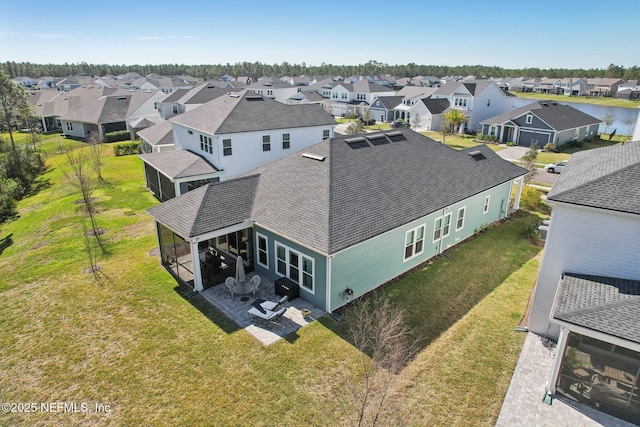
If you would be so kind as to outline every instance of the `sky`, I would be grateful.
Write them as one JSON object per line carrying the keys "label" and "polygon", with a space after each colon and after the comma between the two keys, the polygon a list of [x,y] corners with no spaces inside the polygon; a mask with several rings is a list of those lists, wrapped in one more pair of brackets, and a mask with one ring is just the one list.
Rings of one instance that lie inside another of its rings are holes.
{"label": "sky", "polygon": [[8,2],[0,8],[0,61],[64,64],[85,62],[96,64],[232,64],[245,61],[267,63],[358,65],[373,60],[391,65],[413,63],[421,65],[483,65],[507,68],[606,68],[611,64],[627,67],[640,64],[637,20],[640,15],[640,0],[541,0],[526,2],[510,0],[401,0],[396,3],[385,1],[314,1],[298,0],[225,2],[193,0],[147,2],[114,0],[108,2],[67,0],[58,0],[45,7],[24,7],[18,2]]}

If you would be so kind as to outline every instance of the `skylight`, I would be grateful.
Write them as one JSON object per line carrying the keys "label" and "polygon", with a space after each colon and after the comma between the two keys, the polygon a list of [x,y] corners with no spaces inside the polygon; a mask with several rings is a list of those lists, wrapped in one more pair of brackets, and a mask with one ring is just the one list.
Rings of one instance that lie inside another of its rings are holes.
{"label": "skylight", "polygon": [[486,158],[482,152],[478,150],[474,151],[472,151],[468,153],[474,160],[478,161],[486,159]]}

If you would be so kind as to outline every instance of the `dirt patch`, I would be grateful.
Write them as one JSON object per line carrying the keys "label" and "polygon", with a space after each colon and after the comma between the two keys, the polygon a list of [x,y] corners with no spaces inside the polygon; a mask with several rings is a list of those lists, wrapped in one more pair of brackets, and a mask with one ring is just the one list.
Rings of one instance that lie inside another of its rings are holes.
{"label": "dirt patch", "polygon": [[88,230],[85,232],[85,236],[88,237],[94,237],[105,234],[107,231],[108,230],[103,228],[99,228],[95,230]]}
{"label": "dirt patch", "polygon": [[[74,201],[73,200],[72,204],[85,204],[85,203],[84,199],[78,199]],[[92,203],[96,201],[98,199],[93,197],[88,200]]]}
{"label": "dirt patch", "polygon": [[132,238],[136,238],[150,235],[154,233],[154,227],[152,222],[147,222],[143,223],[138,223],[134,224],[124,227],[124,233],[127,237]]}
{"label": "dirt patch", "polygon": [[159,250],[157,246],[149,251],[148,252],[149,256],[155,257],[159,255]]}
{"label": "dirt patch", "polygon": [[101,270],[102,270],[103,267],[101,265],[97,264],[93,266],[88,266],[83,268],[82,270],[83,274],[92,274]]}

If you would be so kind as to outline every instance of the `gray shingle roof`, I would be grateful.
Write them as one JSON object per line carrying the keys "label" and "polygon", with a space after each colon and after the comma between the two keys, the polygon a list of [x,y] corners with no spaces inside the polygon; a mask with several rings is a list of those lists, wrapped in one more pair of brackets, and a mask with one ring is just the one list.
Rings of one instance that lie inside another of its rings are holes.
{"label": "gray shingle roof", "polygon": [[327,125],[335,125],[335,121],[319,104],[297,105],[286,105],[274,100],[260,96],[251,91],[246,91],[224,95],[204,104],[196,109],[171,118],[172,122],[210,134],[223,134],[264,130]]}
{"label": "gray shingle roof", "polygon": [[217,172],[218,170],[201,157],[187,150],[177,150],[164,152],[139,154],[139,156],[143,161],[162,173],[166,176],[172,179],[203,175]]}
{"label": "gray shingle roof", "polygon": [[636,141],[602,148],[582,151],[572,155],[566,167],[548,195],[548,200],[636,214],[640,214],[640,158],[640,141]]}
{"label": "gray shingle roof", "polygon": [[[347,142],[353,135],[329,139],[305,149],[303,152],[325,157],[324,161],[315,160],[296,153],[248,172],[246,176],[259,175],[253,208],[250,215],[241,219],[253,218],[256,224],[266,227],[326,254],[331,254],[385,232],[525,174],[526,170],[502,159],[484,145],[470,150],[458,151],[407,129],[397,131],[368,135],[363,148],[355,148]],[[213,197],[210,207],[191,211],[193,216],[201,209],[211,216],[215,211],[225,215],[226,204]],[[469,154],[479,150],[486,160],[476,161]],[[212,219],[212,225],[201,228],[211,231],[220,221]],[[224,187],[230,180],[215,185]],[[165,214],[171,216],[170,210],[164,210]]]}
{"label": "gray shingle roof", "polygon": [[528,113],[535,115],[557,131],[559,131],[601,123],[601,120],[580,111],[572,107],[551,101],[536,101],[508,112],[483,120],[482,123],[500,125]]}
{"label": "gray shingle roof", "polygon": [[378,99],[382,105],[388,110],[390,110],[396,107],[401,104],[403,99],[405,99],[401,96],[384,96],[380,97],[377,97],[377,101]]}
{"label": "gray shingle roof", "polygon": [[171,122],[168,121],[164,121],[156,125],[151,126],[138,132],[138,135],[151,145],[174,145],[172,126]]}
{"label": "gray shingle roof", "polygon": [[640,327],[638,321],[640,317],[640,281],[606,277],[566,273],[561,280],[556,296],[553,318],[569,323],[638,343],[640,343]]}
{"label": "gray shingle roof", "polygon": [[187,237],[193,237],[214,230],[237,224],[250,217],[255,197],[255,193],[259,177],[255,175],[200,187],[148,209],[147,212],[163,224],[180,235]]}
{"label": "gray shingle roof", "polygon": [[444,112],[450,106],[450,102],[445,98],[437,99],[425,98],[421,100],[429,111],[433,114],[439,114]]}

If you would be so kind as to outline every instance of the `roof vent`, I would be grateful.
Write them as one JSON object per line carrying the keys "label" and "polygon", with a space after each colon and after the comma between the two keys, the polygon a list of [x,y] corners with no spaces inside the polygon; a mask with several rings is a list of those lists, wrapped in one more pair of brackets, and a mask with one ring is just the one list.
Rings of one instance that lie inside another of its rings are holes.
{"label": "roof vent", "polygon": [[478,161],[486,159],[486,158],[482,152],[478,150],[474,151],[472,151],[468,153],[474,160]]}
{"label": "roof vent", "polygon": [[228,93],[229,96],[235,98],[239,98],[240,96],[238,94],[234,93]]}
{"label": "roof vent", "polygon": [[303,157],[311,159],[322,162],[326,159],[326,156],[322,156],[310,153],[303,153],[302,156]]}

